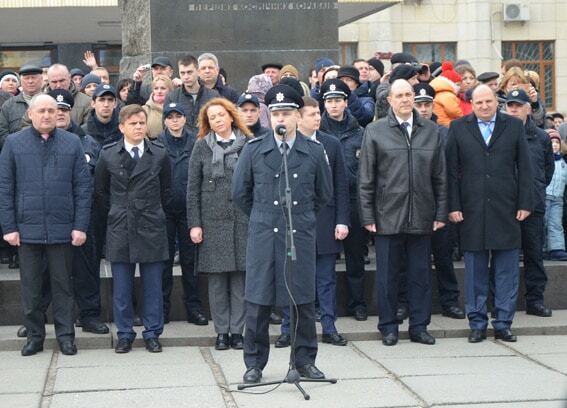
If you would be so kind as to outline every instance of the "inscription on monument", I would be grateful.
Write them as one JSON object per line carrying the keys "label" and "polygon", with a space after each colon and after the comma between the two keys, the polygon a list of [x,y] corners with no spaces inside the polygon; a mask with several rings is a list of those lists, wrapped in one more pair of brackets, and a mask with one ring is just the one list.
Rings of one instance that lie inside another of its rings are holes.
{"label": "inscription on monument", "polygon": [[238,3],[228,4],[221,2],[205,3],[207,4],[192,2],[187,5],[190,12],[239,12],[262,11],[280,11],[303,10],[331,10],[338,9],[338,3],[335,1],[289,1],[255,2],[250,1],[246,3]]}

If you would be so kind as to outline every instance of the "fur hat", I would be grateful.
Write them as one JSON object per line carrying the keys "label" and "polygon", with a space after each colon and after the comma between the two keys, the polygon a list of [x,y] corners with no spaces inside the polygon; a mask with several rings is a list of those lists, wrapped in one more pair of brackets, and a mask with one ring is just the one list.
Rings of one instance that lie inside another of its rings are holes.
{"label": "fur hat", "polygon": [[456,83],[460,82],[462,78],[454,69],[453,65],[450,61],[446,61],[442,63],[442,71],[441,75],[456,84]]}

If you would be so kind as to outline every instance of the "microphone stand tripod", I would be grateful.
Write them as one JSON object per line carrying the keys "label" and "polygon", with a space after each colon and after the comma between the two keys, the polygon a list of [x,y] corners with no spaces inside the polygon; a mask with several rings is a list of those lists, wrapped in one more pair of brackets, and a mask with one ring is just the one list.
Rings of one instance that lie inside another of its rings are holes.
{"label": "microphone stand tripod", "polygon": [[252,384],[241,384],[236,387],[239,390],[250,388],[274,385],[282,383],[294,384],[303,396],[305,400],[309,400],[310,396],[299,383],[303,382],[326,383],[336,384],[337,379],[317,379],[301,378],[295,364],[296,321],[297,316],[295,315],[296,307],[291,291],[293,281],[292,276],[293,269],[291,264],[297,260],[296,250],[293,233],[293,221],[291,207],[292,200],[287,161],[288,146],[286,142],[287,138],[287,133],[284,127],[280,125],[276,128],[275,132],[282,136],[283,155],[282,153],[285,184],[284,204],[286,211],[286,252],[285,273],[286,285],[288,289],[288,295],[290,323],[290,335],[291,333],[290,346],[289,368],[284,381],[275,381]]}

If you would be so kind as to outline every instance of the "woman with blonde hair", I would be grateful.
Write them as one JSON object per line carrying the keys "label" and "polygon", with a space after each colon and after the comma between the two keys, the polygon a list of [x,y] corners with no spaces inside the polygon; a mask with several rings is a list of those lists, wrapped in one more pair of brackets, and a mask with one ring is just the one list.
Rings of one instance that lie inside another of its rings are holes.
{"label": "woman with blonde hair", "polygon": [[244,294],[244,280],[248,217],[231,202],[231,183],[238,156],[251,134],[235,106],[225,98],[214,98],[205,104],[199,114],[199,133],[190,158],[187,199],[187,214],[191,240],[197,245],[197,272],[208,273],[209,301],[212,318],[217,336],[215,347],[218,351],[230,348],[242,349],[245,311]]}
{"label": "woman with blonde hair", "polygon": [[530,81],[521,68],[515,66],[508,69],[504,75],[500,84],[497,94],[500,109],[503,109],[506,102],[506,95],[514,89],[522,89],[526,92],[530,99],[531,107],[532,111],[531,115],[536,125],[540,127],[543,126],[545,119],[545,109],[539,98],[537,89]]}
{"label": "woman with blonde hair", "polygon": [[167,95],[173,88],[173,84],[170,78],[164,75],[157,75],[153,80],[151,86],[152,93],[143,107],[143,108],[147,115],[147,121],[148,137],[151,139],[157,139],[164,129],[163,122],[163,105]]}

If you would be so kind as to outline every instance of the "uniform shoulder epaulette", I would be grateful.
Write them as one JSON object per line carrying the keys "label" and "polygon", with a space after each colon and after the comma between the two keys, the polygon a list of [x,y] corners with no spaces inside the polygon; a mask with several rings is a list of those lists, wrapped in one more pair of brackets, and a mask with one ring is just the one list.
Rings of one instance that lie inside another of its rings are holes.
{"label": "uniform shoulder epaulette", "polygon": [[118,142],[116,141],[114,142],[113,142],[106,144],[101,148],[104,150],[105,150],[111,147],[116,145]]}
{"label": "uniform shoulder epaulette", "polygon": [[156,146],[162,148],[166,149],[165,148],[165,146],[160,142],[155,140],[152,140],[151,143]]}
{"label": "uniform shoulder epaulette", "polygon": [[249,144],[255,143],[259,141],[264,139],[264,136],[258,136],[260,137],[256,137],[252,139],[247,142]]}

